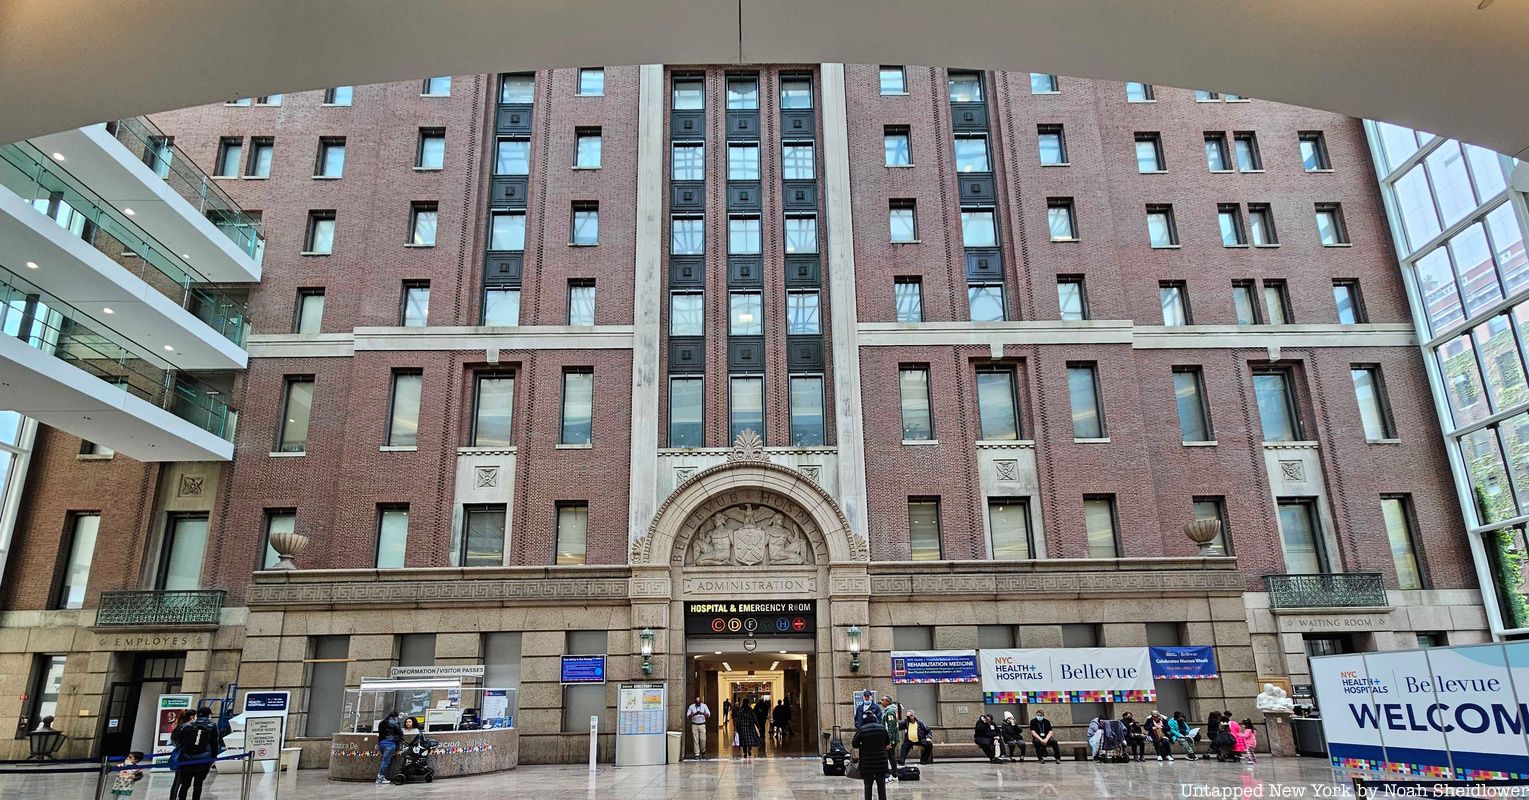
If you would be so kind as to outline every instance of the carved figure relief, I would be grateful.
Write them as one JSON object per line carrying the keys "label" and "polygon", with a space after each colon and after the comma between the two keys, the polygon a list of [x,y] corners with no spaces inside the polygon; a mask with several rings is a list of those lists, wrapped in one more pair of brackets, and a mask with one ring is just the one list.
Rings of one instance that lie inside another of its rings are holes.
{"label": "carved figure relief", "polygon": [[182,497],[199,497],[203,495],[204,487],[204,476],[181,475],[179,482],[177,494]]}
{"label": "carved figure relief", "polygon": [[799,565],[812,563],[806,535],[781,513],[769,508],[752,504],[745,504],[724,509],[702,523],[696,532],[687,563],[698,566],[738,566]]}

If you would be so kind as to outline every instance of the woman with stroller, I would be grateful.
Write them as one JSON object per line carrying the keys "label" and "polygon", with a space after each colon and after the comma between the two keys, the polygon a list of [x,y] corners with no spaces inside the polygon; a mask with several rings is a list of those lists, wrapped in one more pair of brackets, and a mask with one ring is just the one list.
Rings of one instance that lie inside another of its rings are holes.
{"label": "woman with stroller", "polygon": [[1229,711],[1222,711],[1221,716],[1221,727],[1217,736],[1213,741],[1217,751],[1217,760],[1223,762],[1227,761],[1236,762],[1240,760],[1241,725],[1231,716]]}

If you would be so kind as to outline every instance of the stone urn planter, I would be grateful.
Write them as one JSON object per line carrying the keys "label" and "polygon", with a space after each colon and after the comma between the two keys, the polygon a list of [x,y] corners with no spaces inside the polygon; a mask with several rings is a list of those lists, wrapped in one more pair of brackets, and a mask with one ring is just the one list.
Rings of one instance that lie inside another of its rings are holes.
{"label": "stone urn planter", "polygon": [[294,570],[298,568],[293,559],[304,551],[310,542],[310,536],[294,531],[280,531],[271,533],[269,537],[270,546],[277,552],[279,558],[277,563],[269,569],[275,570]]}
{"label": "stone urn planter", "polygon": [[1220,520],[1214,519],[1198,519],[1184,526],[1184,532],[1187,537],[1198,545],[1198,556],[1212,556],[1223,555],[1212,543],[1222,531],[1222,524]]}

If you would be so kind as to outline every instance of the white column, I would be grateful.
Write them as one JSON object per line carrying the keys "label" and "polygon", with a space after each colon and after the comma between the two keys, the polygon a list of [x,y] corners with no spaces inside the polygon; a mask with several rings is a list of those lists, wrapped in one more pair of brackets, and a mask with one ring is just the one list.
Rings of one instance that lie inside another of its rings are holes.
{"label": "white column", "polygon": [[823,117],[822,139],[825,181],[827,244],[831,324],[831,349],[837,437],[839,502],[853,532],[867,536],[867,498],[857,333],[857,311],[847,119],[844,66],[841,62],[821,64]]}
{"label": "white column", "polygon": [[662,303],[661,242],[664,219],[662,204],[664,145],[664,66],[655,64],[640,66],[638,147],[636,200],[637,206],[635,258],[633,363],[630,432],[631,449],[629,483],[629,543],[645,533],[656,511],[660,351],[660,312]]}

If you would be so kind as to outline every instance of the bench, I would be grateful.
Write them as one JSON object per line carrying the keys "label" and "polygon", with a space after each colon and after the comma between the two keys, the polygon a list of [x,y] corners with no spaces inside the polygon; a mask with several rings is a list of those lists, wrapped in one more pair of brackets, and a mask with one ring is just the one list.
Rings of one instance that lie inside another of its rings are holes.
{"label": "bench", "polygon": [[[934,761],[967,760],[979,760],[986,761],[987,757],[973,739],[962,741],[935,742],[933,747]],[[1088,756],[1086,743],[1073,741],[1059,740],[1060,749],[1065,753],[1071,753],[1075,760],[1082,761],[1088,760]],[[1027,741],[1025,754],[1027,759],[1032,759],[1036,756],[1033,744]]]}

